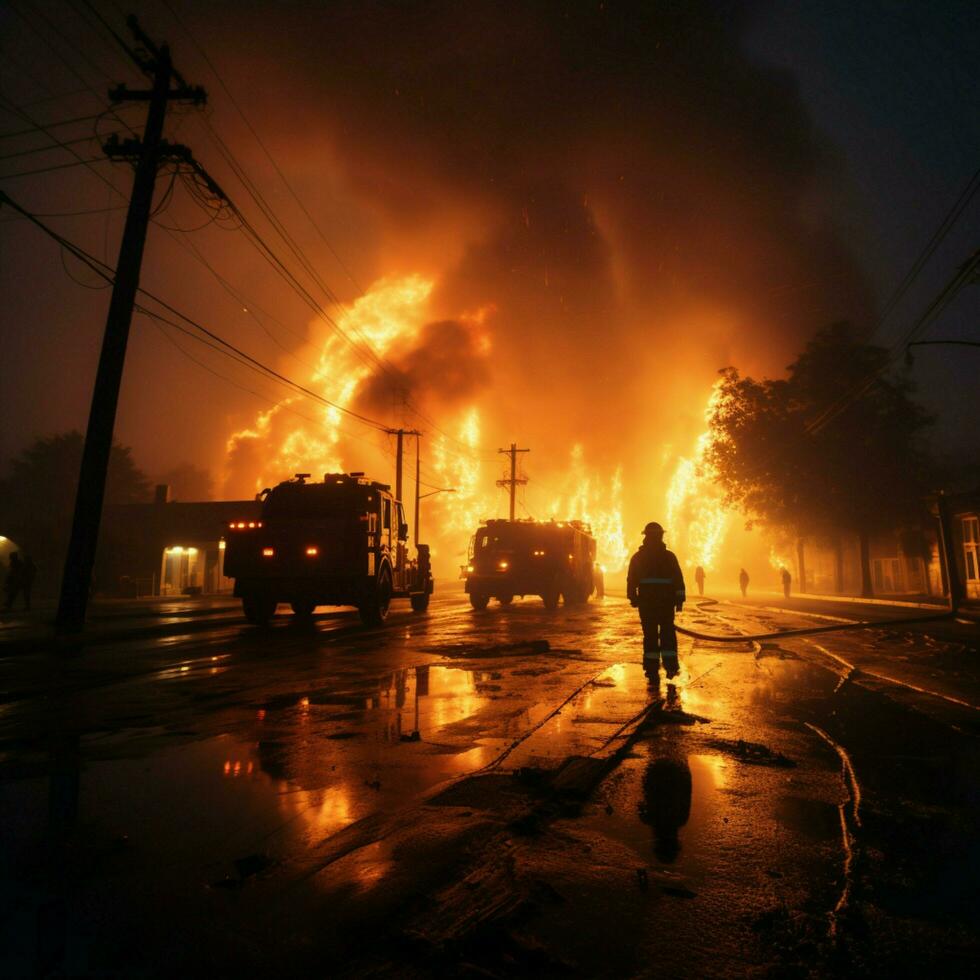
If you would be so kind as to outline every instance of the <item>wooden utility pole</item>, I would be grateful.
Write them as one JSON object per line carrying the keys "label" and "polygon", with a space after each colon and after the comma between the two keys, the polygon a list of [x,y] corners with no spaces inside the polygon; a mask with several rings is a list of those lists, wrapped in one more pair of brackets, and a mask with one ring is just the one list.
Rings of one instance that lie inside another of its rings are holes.
{"label": "wooden utility pole", "polygon": [[498,453],[510,455],[510,477],[496,481],[497,487],[509,487],[510,503],[509,513],[511,522],[515,520],[516,486],[521,485],[526,485],[528,481],[524,478],[518,478],[516,462],[518,453],[527,453],[531,450],[517,448],[516,443],[512,443],[509,449],[498,449]]}
{"label": "wooden utility pole", "polygon": [[416,430],[394,429],[387,429],[386,434],[397,436],[396,463],[396,491],[395,496],[398,501],[402,503],[403,473],[403,437],[406,435],[422,436],[420,432]]}
{"label": "wooden utility pole", "polygon": [[135,160],[136,170],[121,244],[89,416],[72,526],[57,615],[57,627],[62,632],[78,632],[84,624],[98,539],[120,387],[158,166],[165,159],[187,160],[188,149],[166,143],[162,137],[167,107],[170,101],[185,101],[200,105],[207,101],[203,88],[187,86],[172,65],[167,45],[156,45],[142,32],[134,16],[127,21],[141,49],[137,52],[127,49],[140,68],[153,79],[152,90],[135,92],[121,85],[110,92],[111,101],[148,101],[148,112],[142,140],[112,141],[103,148],[109,157]]}
{"label": "wooden utility pole", "polygon": [[413,541],[417,551],[419,540],[420,504],[420,436],[417,432],[416,437],[416,460],[415,483],[415,494],[414,523],[413,528],[414,532]]}

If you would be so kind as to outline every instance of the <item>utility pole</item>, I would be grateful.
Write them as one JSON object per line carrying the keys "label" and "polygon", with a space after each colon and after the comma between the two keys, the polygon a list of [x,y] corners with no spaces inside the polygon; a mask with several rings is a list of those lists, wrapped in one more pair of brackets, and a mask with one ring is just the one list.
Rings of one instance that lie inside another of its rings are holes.
{"label": "utility pole", "polygon": [[516,443],[512,443],[509,449],[498,449],[498,453],[510,456],[510,478],[496,481],[497,487],[509,487],[510,501],[510,520],[515,521],[516,486],[521,485],[526,485],[528,481],[524,478],[517,478],[517,453],[529,453],[530,449],[518,449]]}
{"label": "utility pole", "polygon": [[419,540],[420,502],[420,437],[418,433],[416,436],[416,460],[415,483],[415,496],[414,519],[413,529],[414,529],[413,541],[417,552]]}
{"label": "utility pole", "polygon": [[403,481],[402,477],[403,465],[403,437],[406,435],[422,436],[420,432],[416,430],[408,430],[400,429],[389,429],[385,430],[386,434],[397,436],[396,465],[396,498],[400,503],[402,500],[402,495]]}
{"label": "utility pole", "polygon": [[65,564],[56,625],[61,632],[78,632],[84,624],[100,526],[118,400],[158,166],[165,160],[186,161],[190,156],[188,148],[169,144],[162,137],[167,107],[171,100],[203,105],[207,96],[201,87],[189,87],[173,67],[167,45],[156,45],[142,31],[134,16],[127,21],[140,49],[125,48],[140,69],[153,79],[151,90],[132,91],[120,84],[108,94],[112,102],[145,101],[149,103],[142,140],[111,141],[103,148],[109,157],[135,160],[136,170],[119,255],[89,416],[70,540]]}

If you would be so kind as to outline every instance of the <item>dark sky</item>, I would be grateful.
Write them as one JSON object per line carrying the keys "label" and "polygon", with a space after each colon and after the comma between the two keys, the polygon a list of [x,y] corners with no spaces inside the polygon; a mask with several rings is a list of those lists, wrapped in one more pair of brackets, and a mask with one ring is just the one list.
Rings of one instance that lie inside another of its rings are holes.
{"label": "dark sky", "polygon": [[[427,275],[436,283],[419,343],[391,353],[394,366],[431,417],[449,418],[472,396],[485,408],[487,445],[521,436],[556,457],[584,434],[590,459],[611,466],[695,435],[714,370],[731,361],[752,372],[777,372],[821,323],[848,316],[866,327],[980,162],[976,69],[980,59],[976,5],[824,2],[786,4],[642,3],[173,3],[329,240],[329,249],[296,206],[194,45],[159,0],[133,5],[150,34],[170,40],[184,75],[209,89],[208,119],[345,304],[382,276]],[[84,425],[107,298],[87,271],[28,226],[1,215],[3,373],[0,460],[41,434]],[[283,393],[144,320],[136,320],[116,432],[152,474],[185,461],[222,470],[227,439]],[[176,239],[156,225],[148,238],[143,284],[290,375],[307,381],[324,329],[234,229],[218,222],[188,237],[229,283],[263,308],[246,313]],[[140,83],[79,2],[11,0],[2,17],[2,133],[96,113],[109,81]],[[980,403],[976,358],[928,347],[914,367],[945,447],[970,446]],[[19,203],[46,214],[119,207],[123,199],[79,166],[0,182]],[[975,247],[980,204],[974,202],[877,338],[892,342]],[[181,109],[168,121],[169,138],[185,141],[273,241],[197,111]],[[123,211],[44,219],[109,263],[114,262]],[[933,335],[976,337],[976,289],[952,304]],[[159,224],[192,229],[207,219],[179,185]],[[74,161],[67,150],[53,150],[0,160],[2,175]],[[106,118],[56,130],[88,159],[98,150],[82,138],[121,128]],[[377,377],[361,392],[359,407],[377,416],[391,408]],[[0,140],[1,156],[44,145],[42,136]],[[487,309],[488,356],[468,315]],[[124,192],[130,180],[123,167],[94,166]],[[96,2],[106,19],[123,29],[116,3]],[[426,344],[435,344],[443,358],[427,373]],[[216,369],[258,396],[213,376]]]}
{"label": "dark sky", "polygon": [[[874,283],[879,300],[889,296],[980,164],[980,10],[975,3],[952,0],[934,4],[893,3],[882,0],[804,0],[772,6],[748,34],[745,45],[755,58],[793,71],[814,122],[836,149],[845,168],[850,193],[840,203],[839,219],[858,249],[859,259]],[[937,419],[936,432],[942,447],[977,448],[976,419],[980,413],[980,357],[961,347],[918,348],[912,373]],[[897,339],[980,244],[980,194],[966,210],[904,299],[882,324],[874,339],[886,344]],[[965,289],[924,337],[978,340],[978,289]]]}

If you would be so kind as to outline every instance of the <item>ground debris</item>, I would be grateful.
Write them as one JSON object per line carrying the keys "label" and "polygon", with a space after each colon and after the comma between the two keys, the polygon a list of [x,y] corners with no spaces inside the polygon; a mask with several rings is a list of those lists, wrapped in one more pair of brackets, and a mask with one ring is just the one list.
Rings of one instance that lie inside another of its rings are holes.
{"label": "ground debris", "polygon": [[660,884],[661,891],[665,894],[686,899],[692,899],[697,897],[697,893],[685,886],[679,885],[674,885]]}
{"label": "ground debris", "polygon": [[746,763],[757,765],[790,768],[796,767],[797,763],[791,759],[765,745],[740,739],[732,740],[719,738],[708,740],[707,745],[717,750],[733,756]]}
{"label": "ground debris", "polygon": [[210,884],[210,888],[233,891],[242,889],[250,879],[270,869],[275,863],[274,859],[264,853],[254,853],[235,860],[233,864],[238,876],[227,875]]}
{"label": "ground debris", "polygon": [[274,862],[270,856],[264,853],[255,853],[238,859],[233,862],[236,870],[243,880],[263,872],[272,866]]}
{"label": "ground debris", "polygon": [[756,661],[767,658],[776,658],[782,660],[788,660],[799,659],[796,653],[779,646],[777,643],[769,642],[761,642],[755,656]]}
{"label": "ground debris", "polygon": [[545,639],[537,639],[510,643],[481,646],[465,643],[441,645],[435,652],[450,658],[479,658],[516,656],[547,653],[551,652],[551,647],[549,641]]}

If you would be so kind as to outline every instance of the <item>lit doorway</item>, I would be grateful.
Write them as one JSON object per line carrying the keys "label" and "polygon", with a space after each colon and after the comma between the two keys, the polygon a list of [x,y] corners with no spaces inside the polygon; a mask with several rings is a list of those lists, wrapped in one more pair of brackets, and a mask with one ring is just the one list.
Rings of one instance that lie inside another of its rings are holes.
{"label": "lit doorway", "polygon": [[189,590],[202,591],[203,554],[198,548],[177,545],[164,549],[162,560],[160,580],[160,595],[177,595],[186,594]]}

